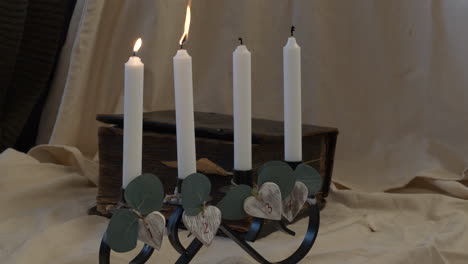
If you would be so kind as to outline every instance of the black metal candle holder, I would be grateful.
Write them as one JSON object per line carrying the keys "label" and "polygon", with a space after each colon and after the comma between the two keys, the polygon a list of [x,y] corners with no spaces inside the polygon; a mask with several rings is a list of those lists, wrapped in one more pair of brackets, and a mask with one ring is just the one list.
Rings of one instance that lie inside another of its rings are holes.
{"label": "black metal candle holder", "polygon": [[297,166],[303,163],[302,161],[286,161],[287,164],[294,170],[295,170]]}
{"label": "black metal candle holder", "polygon": [[[232,229],[225,223],[221,222],[218,232],[223,234],[234,242],[259,263],[270,264],[274,263],[285,264],[297,263],[305,257],[313,246],[318,234],[320,219],[320,209],[317,203],[313,204],[309,203],[309,207],[307,208],[308,226],[302,242],[296,251],[284,260],[275,262],[271,262],[265,257],[246,242],[253,242],[258,238],[266,219],[258,218],[253,218],[248,232],[239,232]],[[175,209],[168,220],[166,226],[168,233],[168,238],[171,244],[180,255],[175,264],[186,264],[191,262],[204,244],[198,239],[194,238],[190,244],[185,248],[179,240],[179,231],[184,210],[179,204]],[[244,184],[252,186],[254,181],[253,180],[252,171],[234,171],[233,180],[234,184]],[[111,249],[106,241],[106,233],[104,233],[101,243],[99,253],[99,264],[110,264],[110,259]],[[154,249],[146,243],[138,255],[129,263],[134,264],[146,263],[154,252]],[[282,220],[272,222],[277,229],[293,236],[297,235],[294,231],[290,230]],[[302,162],[286,162],[294,169]],[[179,194],[181,190],[181,180],[177,185]]]}
{"label": "black metal candle holder", "polygon": [[238,170],[234,170],[233,173],[233,183],[237,185],[243,184],[251,186],[253,185],[253,175],[252,170],[242,171]]}

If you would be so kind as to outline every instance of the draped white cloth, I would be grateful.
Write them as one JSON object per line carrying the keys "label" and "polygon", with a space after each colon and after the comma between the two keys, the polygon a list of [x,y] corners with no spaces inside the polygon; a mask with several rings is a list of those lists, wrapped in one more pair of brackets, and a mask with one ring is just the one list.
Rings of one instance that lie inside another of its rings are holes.
{"label": "draped white cloth", "polygon": [[[334,179],[340,183],[354,189],[368,191],[380,191],[404,186],[417,175],[438,179],[463,180],[463,171],[468,165],[468,144],[464,144],[468,131],[467,88],[468,76],[462,73],[468,62],[468,36],[464,32],[468,17],[468,2],[461,0],[374,1],[304,0],[237,0],[193,0],[191,31],[186,47],[193,58],[194,94],[195,110],[232,114],[232,52],[238,44],[237,38],[242,37],[252,53],[253,99],[253,116],[282,120],[282,48],[288,36],[290,24],[296,26],[296,37],[302,48],[303,122],[338,127],[340,131]],[[143,37],[143,46],[139,55],[145,64],[145,110],[174,109],[172,62],[183,27],[186,1],[182,0],[166,1],[162,0],[116,1],[79,0],[57,76],[42,119],[40,142],[76,146],[87,156],[94,156],[97,150],[97,113],[122,113],[123,77],[124,62],[129,58],[134,41],[139,37]],[[440,175],[432,173],[434,168],[444,172]]]}
{"label": "draped white cloth", "polygon": [[[97,263],[99,243],[107,224],[107,219],[99,216],[88,216],[85,211],[95,203],[96,189],[93,185],[92,165],[72,147],[49,146],[45,147],[39,146],[27,155],[9,149],[0,155],[0,209],[0,263],[63,263],[68,264]],[[468,258],[467,248],[468,244],[468,202],[462,199],[449,197],[429,188],[411,186],[394,193],[366,193],[349,190],[337,190],[333,188],[326,207],[321,213],[321,223],[318,237],[312,250],[301,263],[321,263],[328,264],[363,263],[393,264],[397,263],[464,264]],[[271,260],[283,259],[299,246],[307,224],[305,219],[291,226],[299,235],[292,237],[278,232],[254,242],[253,246]],[[209,248],[203,248],[191,263],[254,264],[253,260],[235,244],[225,238],[217,237]],[[161,251],[155,252],[149,263],[175,263],[178,255],[165,237]],[[123,254],[112,253],[111,263],[128,263],[138,252],[142,245],[136,250]],[[181,237],[185,246],[192,240],[183,231]]]}
{"label": "draped white cloth", "polygon": [[[468,134],[468,76],[462,72],[468,65],[466,25],[468,21],[468,1],[460,0],[370,1],[312,0],[193,0],[190,37],[186,47],[193,58],[195,110],[232,114],[232,52],[237,45],[237,38],[242,36],[252,55],[252,107],[254,116],[282,120],[282,47],[286,42],[291,24],[296,26],[296,38],[302,49],[303,122],[340,128],[334,174],[335,182],[352,190],[335,190],[325,211],[319,238],[306,263],[466,263],[468,204],[468,146],[466,138]],[[97,153],[97,113],[122,113],[123,66],[136,39],[142,36],[143,46],[139,55],[145,64],[145,110],[174,109],[172,62],[184,24],[186,0],[142,0],[134,1],[112,0],[78,0],[66,44],[41,122],[39,142],[75,147],[90,158]],[[36,259],[51,260],[45,253],[51,249],[62,263],[95,262],[98,239],[105,226],[105,219],[85,216],[83,203],[91,206],[95,189],[83,189],[87,196],[74,191],[84,186],[79,175],[87,175],[92,182],[96,179],[94,162],[85,161],[76,149],[70,154],[76,162],[55,160],[60,166],[32,161],[30,157],[5,152],[0,158],[10,160],[0,165],[1,171],[7,170],[9,177],[1,177],[2,207],[13,211],[2,215],[0,234],[2,255],[13,256],[19,260]],[[197,263],[245,263],[233,256],[242,253],[232,245],[219,238],[212,248],[203,252]],[[52,191],[67,192],[43,182],[58,180],[70,182],[65,185],[76,199],[52,198]],[[22,198],[26,192],[21,179],[45,184],[31,186],[38,196],[50,197],[41,204],[33,195]],[[42,211],[59,205],[74,213],[60,211],[59,218],[45,215]],[[35,232],[7,233],[16,222],[23,223]],[[267,249],[279,256],[288,241]],[[161,256],[174,259],[173,251],[166,244]],[[65,251],[68,242],[77,247],[75,251]],[[55,153],[57,149],[41,149],[35,151]],[[34,166],[21,163],[24,158],[32,162]],[[267,248],[268,243],[260,241],[257,245]],[[38,175],[57,178],[34,178]]]}

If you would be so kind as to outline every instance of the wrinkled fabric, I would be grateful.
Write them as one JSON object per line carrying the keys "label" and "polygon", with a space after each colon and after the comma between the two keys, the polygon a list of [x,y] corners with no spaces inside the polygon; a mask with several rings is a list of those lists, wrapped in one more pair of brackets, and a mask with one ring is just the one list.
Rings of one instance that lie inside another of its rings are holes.
{"label": "wrinkled fabric", "polygon": [[[302,51],[303,122],[312,124],[336,127],[340,129],[333,178],[339,189],[333,188],[321,218],[320,232],[315,245],[303,263],[456,263],[466,263],[468,243],[468,146],[466,138],[468,134],[468,96],[466,68],[468,61],[466,25],[468,18],[468,1],[417,0],[413,1],[269,0],[193,0],[190,37],[185,46],[193,58],[194,104],[197,111],[232,113],[232,52],[238,44],[237,38],[241,36],[252,54],[252,110],[255,117],[282,120],[282,48],[289,34],[290,24],[296,25],[295,35]],[[107,224],[104,218],[86,215],[86,209],[95,204],[97,167],[90,159],[97,153],[97,128],[101,125],[94,120],[97,113],[122,113],[123,67],[137,38],[142,37],[144,45],[138,54],[145,64],[145,85],[144,108],[149,111],[174,109],[172,58],[177,49],[185,17],[185,0],[143,0],[139,1],[109,0],[78,0],[70,31],[41,123],[39,142],[53,144],[36,148],[27,155],[8,150],[0,155],[0,205],[4,212],[0,216],[0,259],[12,263],[96,263],[98,244]],[[192,263],[255,263],[240,249],[226,238],[216,238],[212,246],[202,250]],[[299,245],[301,237],[290,237],[278,232],[256,242],[254,246],[274,259],[284,258]],[[161,252],[155,253],[153,262],[173,263],[178,256],[165,238]],[[136,254],[136,250],[127,254],[112,254],[112,263],[127,263]],[[306,221],[301,221],[291,227],[297,231],[306,230]]]}
{"label": "wrinkled fabric", "polygon": [[99,176],[98,165],[96,161],[93,161],[83,156],[79,150],[74,147],[57,145],[41,145],[31,149],[28,154],[33,157],[37,160],[42,163],[52,163],[70,167],[77,169],[79,173],[85,177],[93,184],[97,186]]}
{"label": "wrinkled fabric", "polygon": [[[325,208],[321,213],[321,222],[318,237],[314,246],[302,263],[342,264],[347,263],[373,263],[384,264],[405,263],[464,264],[468,259],[468,201],[450,196],[431,185],[427,186],[413,183],[404,188],[387,193],[367,193],[351,190],[340,190],[333,188]],[[94,205],[97,190],[88,177],[92,169],[82,168],[93,162],[79,162],[87,159],[78,151],[70,147],[50,146],[39,146],[28,155],[9,149],[0,155],[0,209],[0,263],[97,263],[99,244],[108,222],[107,218],[86,215],[87,209]],[[290,227],[298,233],[296,238],[277,232],[255,242],[254,247],[272,260],[278,260],[286,257],[298,247],[302,239],[301,234],[307,229],[307,221],[303,219]],[[255,262],[230,240],[218,236],[209,248],[203,248],[192,262],[201,264],[226,263],[249,264]],[[154,253],[152,262],[174,263],[178,256],[165,236],[161,251]],[[112,254],[112,263],[128,263],[138,252],[142,245],[126,254]],[[184,230],[180,236],[185,245],[192,241]],[[433,170],[433,176],[438,177]]]}
{"label": "wrinkled fabric", "polygon": [[[445,170],[436,180],[467,180],[463,172],[468,165],[468,144],[465,144],[468,133],[468,90],[466,86],[468,75],[464,74],[468,61],[466,25],[468,21],[468,1],[416,0],[375,1],[367,0],[344,1],[338,0],[237,0],[193,1],[190,36],[185,46],[193,59],[194,97],[195,110],[232,114],[232,53],[238,44],[237,38],[241,36],[252,54],[252,110],[255,117],[282,120],[283,115],[282,70],[282,48],[286,42],[291,24],[296,26],[295,35],[302,51],[303,121],[312,124],[337,127],[340,131],[337,148],[334,176],[335,181],[355,190],[374,192],[403,187],[418,176],[432,178],[430,170]],[[71,23],[70,30],[51,93],[42,118],[39,143],[47,143],[74,146],[87,156],[93,157],[97,150],[97,129],[100,124],[94,119],[97,113],[122,113],[124,65],[130,55],[135,40],[141,36],[144,44],[138,54],[145,64],[145,86],[144,107],[147,111],[174,109],[173,73],[172,58],[176,52],[185,17],[186,0],[143,0],[139,1],[109,0],[79,0]],[[466,196],[466,187],[458,186],[457,196]]]}

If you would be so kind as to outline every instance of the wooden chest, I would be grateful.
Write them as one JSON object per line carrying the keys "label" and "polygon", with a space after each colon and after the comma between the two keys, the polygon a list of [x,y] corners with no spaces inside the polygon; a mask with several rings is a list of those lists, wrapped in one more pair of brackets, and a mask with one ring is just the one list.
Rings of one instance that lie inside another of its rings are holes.
{"label": "wooden chest", "polygon": [[[152,173],[159,176],[164,186],[166,193],[172,193],[177,181],[177,169],[172,165],[176,159],[175,111],[159,111],[144,114],[143,159],[143,173]],[[120,201],[122,178],[123,120],[121,115],[98,115],[97,120],[114,126],[102,126],[99,130],[99,149],[100,177],[97,201],[97,210],[102,214],[106,214],[108,205],[112,205]],[[195,112],[195,126],[197,159],[205,158],[213,162],[228,172],[232,171],[234,158],[233,143],[233,123],[232,116],[220,114]],[[331,180],[338,129],[308,125],[303,125],[303,160],[318,170],[324,179],[323,187],[318,201],[324,204],[329,191]],[[271,160],[283,160],[284,156],[283,135],[283,122],[260,119],[252,119],[252,126],[252,148],[253,167],[256,168]],[[208,175],[212,183],[212,194],[214,204],[225,195],[219,190],[224,186],[229,185],[232,177],[228,175],[210,174]],[[172,209],[164,207],[167,213]]]}

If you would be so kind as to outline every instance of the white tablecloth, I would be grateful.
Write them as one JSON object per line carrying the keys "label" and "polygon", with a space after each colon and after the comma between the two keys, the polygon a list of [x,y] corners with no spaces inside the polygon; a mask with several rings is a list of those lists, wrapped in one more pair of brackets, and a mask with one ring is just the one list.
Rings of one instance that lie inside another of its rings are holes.
{"label": "white tablecloth", "polygon": [[[389,193],[364,193],[333,188],[326,207],[321,214],[321,224],[318,238],[313,248],[302,263],[359,263],[426,263],[468,263],[468,201],[455,197],[463,194],[466,188],[458,182],[446,181],[445,192],[431,182],[419,178],[406,187]],[[95,204],[97,164],[83,158],[76,149],[57,146],[41,146],[32,150],[29,156],[9,149],[0,155],[0,263],[97,263],[100,240],[109,220],[98,216],[88,216],[86,211]],[[201,250],[192,263],[256,263],[234,243],[224,238],[216,238],[212,246]],[[278,232],[256,242],[254,246],[273,260],[283,258],[296,248],[302,239],[291,237]],[[155,253],[149,263],[174,263],[178,255],[165,238],[161,251]],[[135,252],[112,255],[112,263],[128,263]],[[305,230],[306,221],[301,221],[291,227],[297,231]],[[438,179],[444,175],[443,171],[432,171]]]}

